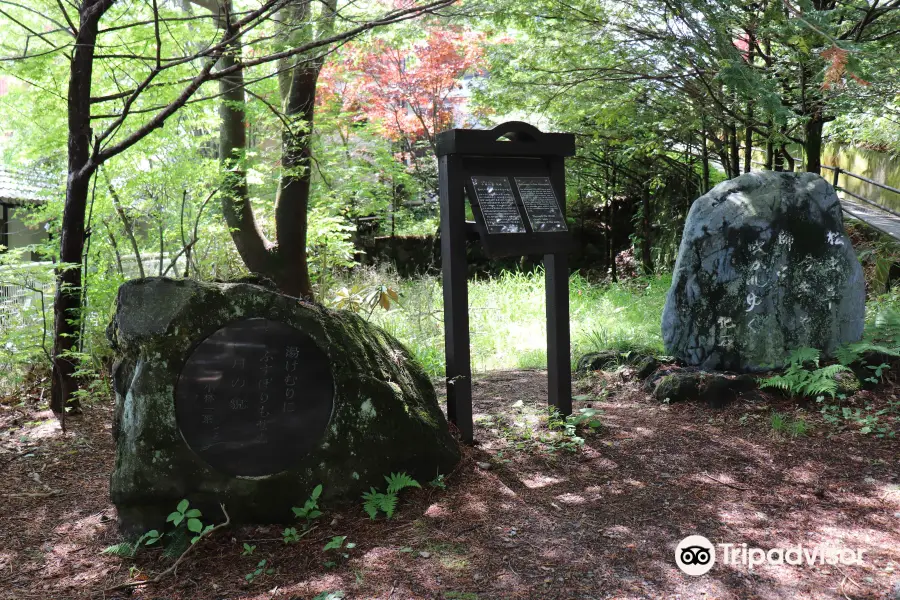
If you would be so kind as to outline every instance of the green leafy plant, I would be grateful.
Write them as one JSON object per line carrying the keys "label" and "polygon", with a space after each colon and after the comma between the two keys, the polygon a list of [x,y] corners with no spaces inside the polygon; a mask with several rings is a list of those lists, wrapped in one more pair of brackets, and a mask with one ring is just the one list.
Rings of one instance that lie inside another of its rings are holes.
{"label": "green leafy plant", "polygon": [[174,524],[177,528],[186,518],[189,530],[194,531],[201,531],[202,525],[198,518],[203,514],[197,509],[189,509],[189,501],[183,498],[179,503],[174,511],[168,515],[166,521]]}
{"label": "green leafy plant", "polygon": [[567,426],[571,426],[577,429],[580,427],[586,427],[592,430],[596,430],[602,426],[602,424],[598,417],[602,414],[602,411],[591,408],[581,408],[575,413],[567,417]]}
{"label": "green leafy plant", "polygon": [[413,487],[421,489],[421,485],[414,479],[404,472],[399,473],[393,473],[389,476],[384,476],[387,483],[387,491],[383,493],[378,491],[373,487],[367,492],[363,494],[363,509],[369,515],[372,520],[376,519],[379,512],[383,512],[388,519],[392,518],[395,511],[399,499],[398,495],[400,491],[406,488]]}
{"label": "green leafy plant", "polygon": [[791,437],[798,437],[807,435],[810,428],[807,422],[801,418],[794,419],[787,415],[777,412],[773,412],[770,419],[770,423],[772,430],[776,433],[789,435]]}
{"label": "green leafy plant", "polygon": [[[338,553],[341,558],[345,560],[350,558],[349,551],[356,547],[356,544],[352,542],[346,542],[347,536],[335,536],[323,547],[323,552],[327,552],[332,551]],[[337,565],[336,561],[326,561],[325,565],[330,568]]]}
{"label": "green leafy plant", "polygon": [[204,526],[200,518],[202,515],[201,511],[197,509],[189,509],[189,500],[183,499],[177,506],[175,511],[169,514],[167,518],[167,522],[171,522],[176,528],[184,522],[188,531],[197,534],[191,538],[190,543],[193,544],[199,540],[202,535],[213,529],[213,525],[208,525]]}
{"label": "green leafy plant", "polygon": [[881,382],[883,378],[883,372],[891,367],[887,364],[883,363],[877,366],[869,365],[866,368],[875,372],[872,377],[868,377],[864,380],[876,384]]}
{"label": "green leafy plant", "polygon": [[547,422],[548,429],[557,432],[560,437],[543,439],[547,446],[552,451],[560,449],[572,452],[578,451],[585,443],[585,439],[580,435],[586,428],[592,431],[597,429],[603,425],[598,417],[603,411],[591,408],[581,408],[575,413],[564,418],[555,407],[550,407]]}
{"label": "green leafy plant", "polygon": [[338,290],[331,302],[333,308],[350,310],[357,313],[368,310],[368,317],[379,306],[384,310],[390,310],[392,305],[399,301],[399,295],[396,290],[385,284],[377,284],[369,286],[354,285],[350,287],[343,287]]}
{"label": "green leafy plant", "polygon": [[341,549],[347,537],[348,536],[334,536],[329,542],[327,542],[322,551],[325,551]]}
{"label": "green leafy plant", "polygon": [[[811,348],[800,348],[792,353],[788,359],[789,366],[782,374],[760,379],[759,384],[760,388],[775,388],[797,396],[814,397],[827,394],[833,398],[838,393],[838,383],[835,378],[838,373],[851,370],[843,364],[836,364],[820,367],[820,354],[818,350]],[[806,368],[810,362],[815,368]]]}
{"label": "green leafy plant", "polygon": [[293,527],[289,528],[285,528],[282,534],[283,536],[283,540],[285,544],[296,543],[301,537],[298,533],[296,528]]}
{"label": "green leafy plant", "polygon": [[848,426],[853,427],[862,435],[872,434],[880,438],[895,438],[897,434],[897,426],[900,421],[900,402],[889,402],[888,407],[878,410],[869,404],[863,408],[853,408],[826,402],[824,397],[819,397],[816,401],[823,404],[821,413],[826,423],[835,427]]}
{"label": "green leafy plant", "polygon": [[848,366],[854,362],[862,360],[866,353],[882,354],[888,356],[900,357],[900,349],[866,341],[861,341],[839,347],[835,352],[836,359],[842,364]]}
{"label": "green leafy plant", "polygon": [[249,556],[253,554],[257,547],[256,545],[251,545],[247,543],[243,543],[243,550],[241,554],[243,556]]}
{"label": "green leafy plant", "polygon": [[310,496],[305,502],[303,507],[291,507],[296,518],[306,520],[306,527],[314,520],[322,515],[317,502],[322,492],[323,488],[320,483],[313,490]]}
{"label": "green leafy plant", "polygon": [[152,545],[160,541],[162,536],[159,531],[154,529],[147,532],[142,535],[134,542],[127,541],[112,545],[103,549],[100,553],[126,558],[130,558],[134,557],[142,546],[147,546]]}
{"label": "green leafy plant", "polygon": [[269,575],[273,574],[275,571],[272,567],[267,568],[268,563],[267,559],[261,559],[257,564],[257,568],[253,571],[245,575],[245,580],[251,582],[258,577],[264,574]]}
{"label": "green leafy plant", "polygon": [[445,475],[441,474],[437,474],[436,476],[429,484],[431,487],[443,490],[447,489],[447,485],[445,479]]}

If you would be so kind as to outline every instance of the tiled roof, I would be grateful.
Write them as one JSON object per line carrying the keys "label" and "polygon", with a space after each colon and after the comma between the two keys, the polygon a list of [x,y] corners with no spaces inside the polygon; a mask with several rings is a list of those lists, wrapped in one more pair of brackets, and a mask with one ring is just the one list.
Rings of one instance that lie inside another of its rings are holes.
{"label": "tiled roof", "polygon": [[44,203],[49,195],[57,191],[62,182],[56,182],[50,177],[36,171],[15,169],[0,166],[0,205],[15,206],[36,205]]}

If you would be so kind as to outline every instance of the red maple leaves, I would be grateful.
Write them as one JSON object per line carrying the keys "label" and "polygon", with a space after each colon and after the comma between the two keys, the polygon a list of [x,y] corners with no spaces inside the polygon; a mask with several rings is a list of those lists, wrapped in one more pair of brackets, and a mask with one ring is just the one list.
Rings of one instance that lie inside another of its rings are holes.
{"label": "red maple leaves", "polygon": [[465,75],[474,73],[483,60],[483,38],[479,35],[458,30],[431,29],[425,38],[410,44],[393,44],[380,40],[350,48],[342,61],[329,64],[321,75],[319,97],[322,102],[340,103],[342,112],[355,114],[355,120],[368,120],[377,124],[388,138],[395,141],[401,139],[432,141],[436,133],[453,125],[456,114],[468,100],[462,80]]}

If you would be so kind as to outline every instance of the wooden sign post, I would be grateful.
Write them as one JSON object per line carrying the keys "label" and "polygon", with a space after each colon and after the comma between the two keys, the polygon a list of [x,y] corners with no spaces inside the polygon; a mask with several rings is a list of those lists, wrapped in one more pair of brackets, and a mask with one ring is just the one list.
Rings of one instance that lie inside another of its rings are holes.
{"label": "wooden sign post", "polygon": [[[476,231],[488,256],[544,254],[548,349],[549,404],[565,416],[572,412],[568,279],[568,253],[572,242],[565,219],[565,157],[575,155],[574,134],[545,133],[524,122],[508,122],[489,130],[448,130],[437,135],[437,154],[439,161],[440,205],[448,419],[457,426],[466,442],[473,442],[472,390],[469,335],[466,244],[467,232]],[[465,198],[470,202],[476,221],[467,223],[465,216]]]}

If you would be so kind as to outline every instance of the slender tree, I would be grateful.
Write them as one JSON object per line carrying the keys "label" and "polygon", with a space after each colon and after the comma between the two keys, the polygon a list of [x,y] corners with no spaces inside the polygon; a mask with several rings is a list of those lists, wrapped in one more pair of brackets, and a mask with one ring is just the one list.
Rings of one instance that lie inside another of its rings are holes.
{"label": "slender tree", "polygon": [[[406,7],[362,20],[347,18],[344,29],[276,48],[269,48],[267,25],[285,11],[295,10],[296,0],[261,0],[252,7],[237,9],[227,0],[202,0],[194,3],[204,8],[203,15],[174,14],[155,0],[138,7],[115,0],[83,0],[67,3],[45,0],[29,5],[5,1],[0,2],[0,18],[14,52],[3,58],[3,64],[25,64],[57,56],[64,57],[68,65],[67,123],[68,149],[66,193],[60,233],[60,260],[54,304],[54,330],[51,408],[61,414],[77,387],[73,351],[76,347],[81,306],[82,258],[88,233],[84,222],[97,171],[107,161],[133,147],[161,127],[186,104],[219,96],[200,93],[205,83],[232,79],[225,92],[238,93],[242,88],[239,78],[246,68],[272,63],[316,61],[331,48],[373,28],[416,17],[426,12],[452,4],[453,0],[407,3]],[[199,43],[192,39],[172,39],[171,26],[183,22],[197,23],[197,32],[204,32],[203,23],[216,25],[207,42]],[[93,90],[98,65],[111,74],[107,90]],[[252,57],[240,61],[238,51],[248,47],[255,49]],[[292,208],[287,218],[305,222],[303,212]],[[29,82],[28,67],[11,73]],[[303,114],[302,91],[295,104]],[[121,40],[128,35],[133,36],[123,51]],[[332,13],[337,17],[338,9],[332,4]]]}

